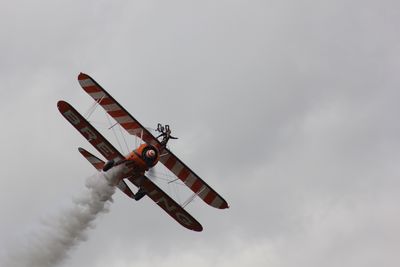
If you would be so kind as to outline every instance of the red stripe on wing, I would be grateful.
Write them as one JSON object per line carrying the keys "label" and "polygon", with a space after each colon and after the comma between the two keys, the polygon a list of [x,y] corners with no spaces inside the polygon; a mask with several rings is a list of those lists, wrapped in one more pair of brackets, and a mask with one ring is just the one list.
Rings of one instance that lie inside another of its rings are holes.
{"label": "red stripe on wing", "polygon": [[167,161],[164,164],[167,168],[171,170],[175,165],[175,164],[177,161],[177,159],[173,157],[169,157]]}
{"label": "red stripe on wing", "polygon": [[185,181],[189,175],[190,174],[190,170],[186,168],[183,168],[177,176],[180,180]]}
{"label": "red stripe on wing", "polygon": [[213,203],[211,202],[215,199],[216,195],[215,192],[211,191],[205,196],[204,201],[208,203]]}
{"label": "red stripe on wing", "polygon": [[97,88],[99,87],[93,86],[88,86],[84,88],[86,92],[90,94],[90,93],[94,93],[101,92],[101,89]]}
{"label": "red stripe on wing", "polygon": [[203,184],[202,183],[198,178],[192,186],[191,185],[191,190],[194,192],[199,192],[199,191]]}
{"label": "red stripe on wing", "polygon": [[113,117],[122,117],[127,115],[121,110],[116,110],[114,111],[109,111],[108,114]]}
{"label": "red stripe on wing", "polygon": [[[114,103],[114,101],[112,99],[105,97],[98,103],[101,105],[109,105]],[[98,100],[97,98],[96,100]]]}

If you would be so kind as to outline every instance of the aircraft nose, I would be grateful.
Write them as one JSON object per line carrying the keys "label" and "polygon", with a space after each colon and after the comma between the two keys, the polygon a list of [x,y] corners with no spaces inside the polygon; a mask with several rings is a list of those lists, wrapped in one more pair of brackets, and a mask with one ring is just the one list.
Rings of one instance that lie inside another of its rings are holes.
{"label": "aircraft nose", "polygon": [[154,150],[151,149],[146,152],[146,156],[149,158],[151,158],[155,157],[156,154]]}

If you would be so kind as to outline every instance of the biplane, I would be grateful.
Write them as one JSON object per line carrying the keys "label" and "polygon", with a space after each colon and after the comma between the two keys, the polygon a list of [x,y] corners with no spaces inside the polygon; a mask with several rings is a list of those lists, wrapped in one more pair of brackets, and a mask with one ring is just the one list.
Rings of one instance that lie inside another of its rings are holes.
{"label": "biplane", "polygon": [[[170,126],[158,124],[157,130],[159,135],[155,136],[132,116],[105,90],[92,78],[88,74],[80,73],[78,77],[78,81],[85,92],[94,99],[95,105],[99,105],[129,134],[141,139],[143,143],[126,155],[122,154],[104,137],[79,113],[69,104],[62,100],[56,103],[60,112],[86,139],[107,161],[103,161],[84,149],[79,147],[79,151],[98,171],[107,172],[113,169],[118,170],[116,186],[129,197],[137,201],[147,196],[179,223],[190,230],[202,231],[202,225],[186,211],[183,205],[178,204],[175,200],[163,191],[151,180],[146,176],[147,172],[154,168],[158,162],[162,164],[189,188],[198,197],[210,206],[220,209],[228,208],[227,202],[211,187],[174,154],[167,147],[168,140],[176,138],[171,135]],[[137,192],[133,193],[126,181],[130,182],[137,187]]]}

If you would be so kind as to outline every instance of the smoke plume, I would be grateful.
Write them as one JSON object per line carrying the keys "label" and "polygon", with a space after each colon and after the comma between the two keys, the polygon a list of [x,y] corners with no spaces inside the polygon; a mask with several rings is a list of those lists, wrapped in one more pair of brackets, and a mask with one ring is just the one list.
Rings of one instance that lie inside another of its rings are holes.
{"label": "smoke plume", "polygon": [[112,202],[112,196],[115,190],[117,167],[110,169],[107,173],[99,173],[86,179],[86,192],[73,201],[73,205],[54,218],[48,220],[43,226],[40,232],[34,234],[27,237],[23,244],[19,244],[6,255],[0,263],[1,266],[14,267],[47,267],[56,266],[68,256],[68,252],[75,246],[81,242],[87,240],[86,231],[93,226],[93,222],[99,214],[108,211],[108,203]]}

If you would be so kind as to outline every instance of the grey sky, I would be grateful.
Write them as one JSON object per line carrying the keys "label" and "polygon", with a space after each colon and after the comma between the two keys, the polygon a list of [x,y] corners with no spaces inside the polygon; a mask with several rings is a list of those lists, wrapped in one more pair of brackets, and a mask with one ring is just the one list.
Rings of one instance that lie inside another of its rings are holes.
{"label": "grey sky", "polygon": [[74,249],[62,266],[280,266],[399,266],[397,251],[400,245],[399,173],[400,149],[399,99],[400,39],[399,30],[400,4],[396,1],[142,1],[41,1],[0,2],[0,99],[0,119],[3,125],[0,135],[2,141],[0,191],[0,255],[4,255],[14,247],[33,239],[32,233],[40,232],[42,220],[57,215],[84,187],[84,180],[95,171],[76,150],[80,146],[95,151],[58,113],[56,101],[65,99],[83,113],[91,106],[91,99],[81,89],[75,77],[82,71],[90,75],[109,91],[128,111],[146,126],[153,127],[159,122],[169,123],[179,139],[171,144],[171,148],[226,199],[232,208],[225,210],[216,210],[197,200],[187,209],[204,227],[204,232],[196,233],[184,229],[150,201],[132,202],[117,191],[110,212],[99,217],[95,228],[88,233],[89,239]]}

